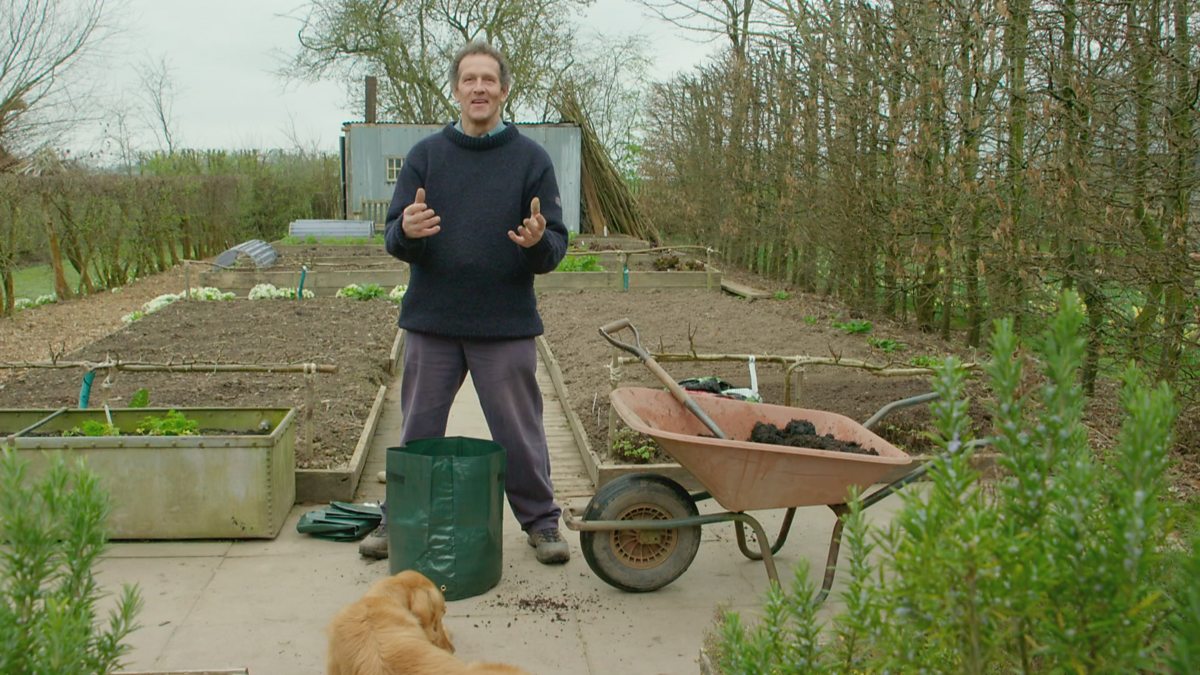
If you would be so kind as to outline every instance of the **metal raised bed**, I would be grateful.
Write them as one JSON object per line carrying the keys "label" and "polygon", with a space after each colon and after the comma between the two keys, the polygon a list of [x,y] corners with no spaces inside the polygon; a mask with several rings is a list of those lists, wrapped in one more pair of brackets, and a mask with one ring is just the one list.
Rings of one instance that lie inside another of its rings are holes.
{"label": "metal raised bed", "polygon": [[45,470],[51,453],[64,453],[68,460],[83,459],[91,471],[97,474],[110,496],[111,510],[106,527],[111,539],[274,538],[295,501],[295,411],[290,408],[175,408],[200,424],[200,436],[62,436],[63,432],[79,427],[84,421],[109,422],[121,430],[132,430],[147,415],[164,415],[168,409],[62,409],[56,410],[0,410],[0,445],[11,448],[28,461],[33,475]]}

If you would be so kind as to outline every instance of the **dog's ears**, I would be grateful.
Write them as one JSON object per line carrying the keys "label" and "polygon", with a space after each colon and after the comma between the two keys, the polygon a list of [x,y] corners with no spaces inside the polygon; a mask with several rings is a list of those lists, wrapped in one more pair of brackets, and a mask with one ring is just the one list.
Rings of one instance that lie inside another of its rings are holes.
{"label": "dog's ears", "polygon": [[428,625],[434,618],[434,596],[436,589],[422,585],[414,585],[409,587],[409,592],[408,603],[410,611],[421,621],[423,625]]}

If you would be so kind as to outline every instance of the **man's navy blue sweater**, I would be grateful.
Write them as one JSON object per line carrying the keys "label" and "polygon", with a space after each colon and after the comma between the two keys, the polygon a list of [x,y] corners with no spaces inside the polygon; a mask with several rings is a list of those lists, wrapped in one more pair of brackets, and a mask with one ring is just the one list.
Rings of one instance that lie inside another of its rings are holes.
{"label": "man's navy blue sweater", "polygon": [[[567,240],[557,182],[549,156],[539,144],[519,134],[516,127],[509,123],[499,134],[472,138],[450,125],[414,145],[403,164],[387,216],[386,251],[410,265],[410,277],[398,321],[403,329],[454,338],[497,339],[532,337],[544,332],[533,288],[534,275],[553,271],[565,255]],[[414,201],[417,188],[424,188],[428,207],[441,217],[440,233],[413,240],[403,235],[402,210]],[[530,216],[531,198],[538,197],[547,225],[540,242],[525,249],[507,238]]]}

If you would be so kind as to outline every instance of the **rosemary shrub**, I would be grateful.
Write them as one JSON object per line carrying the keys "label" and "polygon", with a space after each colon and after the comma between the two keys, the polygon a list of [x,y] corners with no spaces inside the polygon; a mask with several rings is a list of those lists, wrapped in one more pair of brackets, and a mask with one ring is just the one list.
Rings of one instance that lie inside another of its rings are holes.
{"label": "rosemary shrub", "polygon": [[36,481],[28,474],[26,462],[10,449],[0,449],[0,674],[29,675],[54,673],[99,674],[115,671],[128,648],[122,641],[136,628],[135,617],[142,603],[136,588],[126,585],[103,626],[97,615],[97,604],[104,596],[92,571],[107,543],[104,526],[108,511],[108,498],[95,475],[80,464],[71,467],[60,457],[54,460],[43,478]]}
{"label": "rosemary shrub", "polygon": [[[998,322],[991,340],[992,357],[986,369],[993,391],[993,445],[1005,474],[992,489],[983,489],[969,459],[973,453],[961,365],[951,358],[938,369],[934,388],[942,395],[933,407],[941,455],[933,464],[924,488],[900,490],[903,506],[886,528],[868,528],[857,497],[850,502],[840,574],[844,575],[843,608],[825,626],[816,618],[815,589],[803,564],[789,590],[770,590],[761,621],[747,628],[736,614],[725,615],[716,660],[725,673],[914,672],[1195,672],[1200,651],[1200,595],[1195,586],[1200,560],[1194,549],[1169,559],[1166,469],[1176,406],[1166,385],[1151,386],[1134,367],[1125,371],[1121,400],[1125,415],[1116,447],[1102,457],[1090,446],[1081,420],[1085,399],[1078,377],[1084,354],[1082,305],[1076,295],[1064,293],[1056,319],[1033,347],[1044,383],[1036,393],[1021,388],[1026,358],[1008,320]],[[1191,572],[1172,586],[1165,564],[1185,559]]]}

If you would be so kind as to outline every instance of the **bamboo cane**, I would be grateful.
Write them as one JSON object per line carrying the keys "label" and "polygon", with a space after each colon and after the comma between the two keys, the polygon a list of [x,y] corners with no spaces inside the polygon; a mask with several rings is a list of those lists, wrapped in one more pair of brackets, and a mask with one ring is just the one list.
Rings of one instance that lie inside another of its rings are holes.
{"label": "bamboo cane", "polygon": [[585,208],[594,231],[607,227],[612,231],[649,241],[657,241],[659,237],[651,225],[642,217],[626,184],[612,163],[573,90],[567,89],[557,106],[562,120],[577,123],[581,130],[581,190]]}
{"label": "bamboo cane", "polygon": [[[921,367],[907,367],[901,368],[893,367],[889,364],[874,364],[863,360],[837,357],[725,354],[660,353],[652,355],[658,362],[747,362],[752,358],[757,362],[777,363],[784,366],[796,366],[819,365],[849,367],[865,370],[873,375],[883,377],[904,377],[930,375],[934,373],[933,369]],[[622,363],[638,362],[637,357],[619,357]],[[963,364],[964,369],[971,370],[980,367],[976,362]]]}
{"label": "bamboo cane", "polygon": [[337,373],[337,364],[318,364],[312,363],[290,364],[249,364],[193,363],[170,364],[111,360],[98,362],[84,361],[56,361],[32,361],[0,362],[0,369],[54,369],[83,368],[89,370],[112,370],[136,372],[199,372],[203,373],[226,372],[294,373]]}

